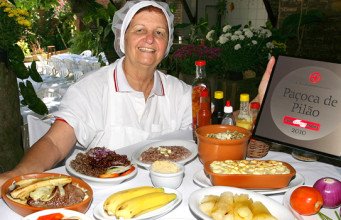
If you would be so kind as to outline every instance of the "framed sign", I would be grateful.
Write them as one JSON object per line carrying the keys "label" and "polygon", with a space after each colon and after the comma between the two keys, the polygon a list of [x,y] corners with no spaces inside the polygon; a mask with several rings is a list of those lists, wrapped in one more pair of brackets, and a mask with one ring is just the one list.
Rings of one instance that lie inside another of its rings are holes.
{"label": "framed sign", "polygon": [[334,157],[341,158],[341,64],[332,63],[282,56],[280,56],[277,61],[272,73],[255,128],[253,132],[255,138],[264,139],[290,146],[321,153],[329,155]]}

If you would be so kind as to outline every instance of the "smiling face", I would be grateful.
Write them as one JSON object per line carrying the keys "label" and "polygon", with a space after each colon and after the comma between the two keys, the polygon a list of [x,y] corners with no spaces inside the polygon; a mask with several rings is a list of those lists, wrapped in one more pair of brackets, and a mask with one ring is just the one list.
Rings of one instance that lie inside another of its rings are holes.
{"label": "smiling face", "polygon": [[152,7],[151,9],[144,9],[139,12],[134,16],[129,25],[126,31],[125,36],[125,49],[126,61],[131,65],[136,65],[150,67],[154,69],[161,61],[164,57],[166,49],[168,45],[168,41],[169,37],[167,21],[162,11],[156,8]]}

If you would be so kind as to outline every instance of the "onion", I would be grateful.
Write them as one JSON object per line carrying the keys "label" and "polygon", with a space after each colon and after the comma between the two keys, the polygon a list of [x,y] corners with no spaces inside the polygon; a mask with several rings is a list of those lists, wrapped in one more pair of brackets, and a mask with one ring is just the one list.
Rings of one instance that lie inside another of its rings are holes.
{"label": "onion", "polygon": [[320,192],[323,198],[324,202],[323,207],[328,208],[334,208],[340,205],[341,203],[341,182],[338,180],[334,178],[330,177],[325,177],[316,181],[313,186],[316,189]]}

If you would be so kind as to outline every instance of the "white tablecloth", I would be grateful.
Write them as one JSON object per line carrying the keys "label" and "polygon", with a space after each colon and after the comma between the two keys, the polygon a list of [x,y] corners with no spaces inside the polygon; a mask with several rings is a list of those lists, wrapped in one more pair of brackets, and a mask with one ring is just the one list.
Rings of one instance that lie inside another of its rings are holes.
{"label": "white tablecloth", "polygon": [[[274,152],[270,151],[267,156],[260,159],[268,159],[285,161],[291,164],[296,170],[296,171],[304,176],[306,185],[312,185],[317,180],[322,177],[330,176],[341,180],[341,167],[334,166],[329,164],[318,162],[304,162],[296,160],[289,154],[281,152]],[[191,212],[188,206],[188,199],[191,193],[201,188],[193,182],[193,174],[198,171],[204,169],[197,157],[196,159],[189,163],[185,167],[185,176],[182,185],[177,190],[182,193],[183,200],[179,206],[166,215],[160,218],[165,220],[174,219],[183,220],[192,219],[196,219],[195,217]],[[93,210],[95,206],[106,198],[111,194],[117,191],[137,186],[146,185],[152,185],[147,169],[138,168],[138,172],[135,178],[129,180],[118,185],[101,189],[94,189],[94,198],[90,207],[86,214],[87,215],[93,218]],[[3,200],[0,200],[0,219],[10,219],[12,220],[21,219],[21,216],[20,216],[7,207]],[[147,141],[117,150],[118,153],[125,154],[131,156],[135,150],[152,141]],[[167,135],[161,138],[162,140],[169,139],[187,139],[191,135],[188,133],[174,133],[176,134]],[[284,193],[280,194],[272,195],[268,196],[279,202],[282,203]],[[67,173],[64,166],[50,170],[49,172],[60,173]]]}

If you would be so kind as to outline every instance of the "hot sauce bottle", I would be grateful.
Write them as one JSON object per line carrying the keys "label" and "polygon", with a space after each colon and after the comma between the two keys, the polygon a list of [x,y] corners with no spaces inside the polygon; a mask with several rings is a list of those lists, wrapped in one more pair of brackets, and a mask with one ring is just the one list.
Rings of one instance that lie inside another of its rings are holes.
{"label": "hot sauce bottle", "polygon": [[200,106],[199,110],[197,114],[197,128],[201,127],[202,126],[211,124],[211,107],[208,90],[206,87],[201,93],[200,96]]}
{"label": "hot sauce bottle", "polygon": [[192,84],[192,119],[193,137],[195,141],[196,139],[195,131],[197,127],[197,116],[200,106],[200,95],[202,91],[206,88],[208,91],[209,97],[207,98],[210,98],[210,91],[208,79],[206,77],[206,61],[204,60],[199,60],[195,62],[196,70],[196,76]]}

